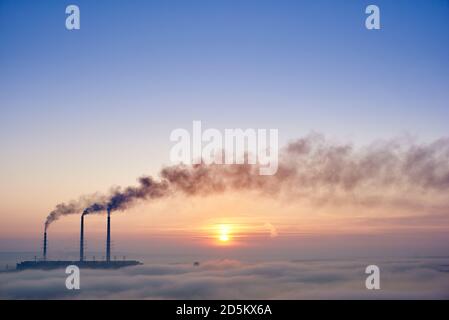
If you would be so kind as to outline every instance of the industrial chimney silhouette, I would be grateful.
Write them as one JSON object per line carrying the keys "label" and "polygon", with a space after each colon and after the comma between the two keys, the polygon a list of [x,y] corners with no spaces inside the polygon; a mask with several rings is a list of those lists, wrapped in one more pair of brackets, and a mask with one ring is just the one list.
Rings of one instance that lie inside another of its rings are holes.
{"label": "industrial chimney silhouette", "polygon": [[43,260],[46,261],[47,251],[47,233],[45,229],[44,234],[44,238],[43,253]]}
{"label": "industrial chimney silhouette", "polygon": [[80,261],[81,263],[84,259],[84,212],[81,216],[81,221],[80,238]]}
{"label": "industrial chimney silhouette", "polygon": [[108,208],[107,211],[107,232],[106,249],[106,261],[109,262],[110,262],[110,226],[110,208]]}

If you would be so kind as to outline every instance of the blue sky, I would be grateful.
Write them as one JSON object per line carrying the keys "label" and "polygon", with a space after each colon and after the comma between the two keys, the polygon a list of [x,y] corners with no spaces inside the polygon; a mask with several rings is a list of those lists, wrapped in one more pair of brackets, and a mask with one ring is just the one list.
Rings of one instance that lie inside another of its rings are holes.
{"label": "blue sky", "polygon": [[117,130],[125,133],[145,124],[149,133],[156,133],[159,139],[165,139],[165,133],[178,126],[190,126],[193,119],[198,119],[213,127],[278,127],[283,138],[293,138],[304,132],[315,130],[332,135],[362,139],[408,132],[426,137],[440,136],[448,132],[445,123],[448,113],[449,4],[445,1],[376,1],[381,9],[381,31],[368,31],[364,27],[366,1],[110,1],[104,2],[76,1],[81,10],[81,31],[68,32],[64,26],[66,1],[2,1],[1,6],[0,58],[2,97],[2,135],[14,139],[59,132],[61,127],[78,131],[81,126],[91,135],[113,134]]}

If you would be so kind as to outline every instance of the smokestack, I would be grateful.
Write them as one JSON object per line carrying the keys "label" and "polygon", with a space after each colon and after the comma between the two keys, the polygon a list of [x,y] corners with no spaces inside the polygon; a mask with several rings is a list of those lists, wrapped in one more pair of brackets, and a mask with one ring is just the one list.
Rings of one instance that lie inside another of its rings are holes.
{"label": "smokestack", "polygon": [[47,233],[45,229],[44,234],[44,239],[43,254],[43,260],[46,261],[47,251]]}
{"label": "smokestack", "polygon": [[110,262],[110,209],[108,206],[107,213],[107,234],[106,251],[106,261],[109,262]]}
{"label": "smokestack", "polygon": [[84,259],[84,212],[81,216],[81,221],[80,238],[80,261],[81,263]]}

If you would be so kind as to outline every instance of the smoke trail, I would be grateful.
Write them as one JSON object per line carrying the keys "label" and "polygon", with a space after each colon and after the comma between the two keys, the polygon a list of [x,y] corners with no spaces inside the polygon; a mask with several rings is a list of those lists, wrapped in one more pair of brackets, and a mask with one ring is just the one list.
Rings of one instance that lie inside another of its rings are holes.
{"label": "smoke trail", "polygon": [[104,211],[108,208],[107,207],[105,204],[99,203],[95,203],[89,206],[90,207],[85,208],[82,214],[83,216],[88,214],[96,212]]}
{"label": "smoke trail", "polygon": [[[96,208],[98,207],[94,204],[100,204],[105,202],[108,197],[95,192],[94,194],[81,196],[78,200],[73,200],[67,203],[63,203],[57,204],[47,217],[45,223],[45,231],[55,221],[63,216],[83,213],[85,209],[91,207]],[[92,210],[87,210],[90,211],[85,213],[87,214]]]}
{"label": "smoke trail", "polygon": [[447,192],[449,188],[449,139],[441,139],[429,144],[421,145],[407,145],[403,142],[395,141],[374,144],[368,147],[358,150],[347,144],[331,144],[319,135],[312,135],[291,143],[282,151],[278,172],[272,176],[261,176],[257,174],[259,167],[248,165],[214,165],[176,166],[164,168],[161,172],[161,177],[167,180],[174,189],[181,191],[188,195],[208,194],[227,190],[254,189],[263,191],[276,192],[283,190],[291,193],[298,192],[325,190],[332,192],[342,191],[347,192],[378,188],[393,188],[397,190],[426,190],[426,192]]}
{"label": "smoke trail", "polygon": [[169,186],[167,182],[163,180],[159,182],[155,181],[151,176],[145,176],[138,179],[140,185],[136,187],[128,187],[123,190],[115,190],[111,195],[107,203],[106,208],[112,212],[118,210],[124,210],[133,205],[136,201],[141,200],[149,200],[163,197],[169,194]]}
{"label": "smoke trail", "polygon": [[174,166],[164,168],[160,174],[162,178],[168,181],[171,188],[176,192],[180,191],[188,196],[205,195],[226,191],[253,190],[260,192],[263,196],[284,195],[287,201],[309,201],[313,203],[340,203],[364,205],[392,204],[396,205],[429,207],[429,203],[442,205],[447,211],[449,207],[449,139],[441,139],[425,144],[418,144],[400,139],[373,143],[368,146],[358,149],[349,144],[332,143],[319,134],[313,134],[289,144],[281,151],[277,174],[270,176],[258,175],[258,165],[216,165]]}
{"label": "smoke trail", "polygon": [[74,214],[80,214],[85,215],[93,213],[103,212],[107,210],[113,211],[120,210],[124,210],[134,203],[138,200],[147,200],[154,199],[166,196],[169,192],[168,183],[165,181],[157,182],[151,177],[145,176],[138,179],[140,185],[136,187],[128,187],[124,190],[118,189],[114,191],[113,190],[109,196],[100,196],[97,194],[90,196],[85,196],[78,200],[67,203],[58,204],[52,212],[47,217],[45,224],[45,229],[47,229],[51,223],[57,220],[62,216]]}
{"label": "smoke trail", "polygon": [[356,201],[372,204],[368,199],[377,199],[390,198],[398,203],[404,203],[410,199],[414,199],[418,202],[425,198],[438,197],[449,209],[449,139],[440,139],[424,145],[402,140],[393,140],[375,143],[363,148],[356,149],[352,145],[332,143],[319,134],[312,134],[289,144],[281,151],[277,173],[272,176],[260,176],[258,165],[210,165],[202,164],[190,166],[180,165],[162,168],[158,182],[149,176],[140,177],[138,185],[112,191],[109,195],[101,197],[97,196],[59,205],[47,216],[46,227],[61,216],[71,214],[103,212],[108,209],[112,211],[128,209],[139,200],[148,200],[166,197],[170,194],[182,193],[188,196],[207,195],[229,191],[252,190],[268,195],[284,194],[292,200],[307,199],[318,199],[322,201]]}
{"label": "smoke trail", "polygon": [[62,216],[79,213],[78,212],[83,209],[81,209],[82,207],[81,203],[77,201],[76,203],[75,201],[68,203],[69,204],[63,203],[57,204],[54,210],[48,215],[46,220],[45,223],[45,231],[46,231],[51,223],[57,220]]}

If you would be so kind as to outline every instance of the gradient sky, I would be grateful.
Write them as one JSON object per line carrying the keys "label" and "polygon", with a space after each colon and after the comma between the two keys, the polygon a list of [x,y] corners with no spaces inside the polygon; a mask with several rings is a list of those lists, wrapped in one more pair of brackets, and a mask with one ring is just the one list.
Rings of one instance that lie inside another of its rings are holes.
{"label": "gradient sky", "polygon": [[[169,164],[170,132],[179,127],[191,130],[192,120],[201,120],[206,128],[278,128],[281,144],[313,131],[320,132],[333,139],[362,145],[373,140],[409,135],[425,141],[448,136],[449,102],[449,1],[273,1],[262,0],[226,1],[10,1],[0,0],[0,218],[1,250],[35,250],[45,217],[56,203],[97,191],[106,192],[112,185],[130,185],[143,173],[155,174],[162,165]],[[177,225],[151,214],[135,214],[135,219],[116,232],[126,234],[133,230],[143,238],[151,233],[175,229],[187,221],[183,229],[201,230],[217,223],[247,224],[241,213],[253,209],[252,202],[240,203],[237,209],[229,205],[229,199],[215,199],[212,203],[174,201],[139,211],[182,212]],[[381,31],[365,30],[365,7],[373,2],[381,8]],[[81,31],[65,30],[65,6],[74,3],[81,9]],[[54,227],[59,238],[76,243],[78,219],[70,218]],[[273,213],[263,213],[262,205],[258,204],[262,213],[251,233],[263,232]],[[102,220],[95,218],[93,229],[102,237]],[[217,203],[230,206],[227,213],[217,213]],[[288,224],[295,211],[289,208],[282,223]],[[337,233],[345,231],[343,221]],[[327,234],[332,226],[325,227]]]}

